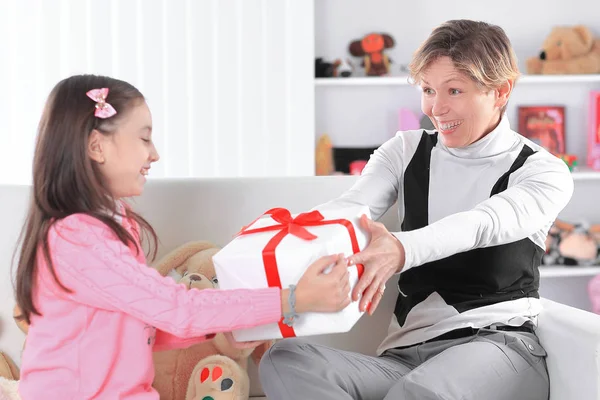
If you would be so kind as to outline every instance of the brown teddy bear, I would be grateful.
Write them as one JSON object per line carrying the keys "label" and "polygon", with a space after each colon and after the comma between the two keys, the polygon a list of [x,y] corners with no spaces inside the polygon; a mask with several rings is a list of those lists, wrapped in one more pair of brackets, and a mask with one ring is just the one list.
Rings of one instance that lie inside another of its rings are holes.
{"label": "brown teddy bear", "polygon": [[0,400],[19,400],[18,390],[19,370],[18,368],[9,356],[2,352],[0,352]]}
{"label": "brown teddy bear", "polygon": [[[20,398],[18,391],[18,382],[20,378],[20,370],[10,357],[6,354],[0,351],[0,400],[19,400]],[[25,333],[27,332],[28,325],[20,320],[15,319],[19,328]],[[19,308],[15,305],[13,312],[13,317],[20,315]]]}
{"label": "brown teddy bear", "polygon": [[[155,378],[153,385],[160,394],[161,400],[200,400],[204,399],[223,400],[247,400],[249,396],[249,380],[247,372],[247,361],[250,356],[257,363],[272,343],[265,343],[255,348],[245,349],[236,349],[228,341],[224,335],[219,333],[212,340],[200,343],[187,348],[154,352]],[[170,276],[190,289],[202,290],[216,288],[218,284],[212,257],[219,249],[210,243],[202,241],[185,243],[168,254],[153,266],[162,276]]]}
{"label": "brown teddy bear", "polygon": [[529,74],[593,74],[600,73],[600,39],[594,37],[590,29],[582,25],[578,25],[573,27],[561,26],[554,27],[544,42],[539,56],[529,58],[526,62],[526,69]]}

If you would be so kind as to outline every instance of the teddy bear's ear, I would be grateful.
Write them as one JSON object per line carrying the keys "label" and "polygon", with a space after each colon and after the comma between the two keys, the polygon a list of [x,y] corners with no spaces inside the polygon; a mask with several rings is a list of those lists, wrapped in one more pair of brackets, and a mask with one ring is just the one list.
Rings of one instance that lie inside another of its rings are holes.
{"label": "teddy bear's ear", "polygon": [[573,27],[573,29],[580,37],[583,43],[588,50],[588,52],[591,48],[593,43],[594,38],[592,33],[588,27],[583,25],[578,25]]}
{"label": "teddy bear's ear", "polygon": [[565,43],[560,46],[561,53],[561,57],[563,60],[567,60],[584,55],[590,52],[594,42],[592,33],[585,25],[578,25],[571,28],[571,33],[563,38]]}
{"label": "teddy bear's ear", "polygon": [[182,264],[195,254],[204,250],[216,247],[213,243],[206,241],[196,241],[194,242],[189,242],[175,249],[163,257],[156,263],[152,266],[162,275],[167,276],[169,272]]}

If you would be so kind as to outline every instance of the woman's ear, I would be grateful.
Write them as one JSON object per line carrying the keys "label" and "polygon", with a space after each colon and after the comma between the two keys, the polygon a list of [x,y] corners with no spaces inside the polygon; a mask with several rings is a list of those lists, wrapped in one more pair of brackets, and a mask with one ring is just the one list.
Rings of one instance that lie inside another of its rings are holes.
{"label": "woman's ear", "polygon": [[500,108],[504,107],[508,102],[514,85],[514,80],[507,80],[496,90],[497,94],[496,107]]}
{"label": "woman's ear", "polygon": [[95,128],[91,133],[88,140],[88,156],[93,160],[101,164],[105,163],[104,146],[104,142],[105,136],[97,130]]}

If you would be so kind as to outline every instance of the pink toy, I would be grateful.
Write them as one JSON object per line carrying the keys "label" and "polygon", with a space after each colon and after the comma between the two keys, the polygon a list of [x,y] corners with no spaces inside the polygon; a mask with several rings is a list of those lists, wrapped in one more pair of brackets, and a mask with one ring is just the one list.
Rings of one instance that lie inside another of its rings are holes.
{"label": "pink toy", "polygon": [[420,123],[419,119],[415,113],[410,110],[405,108],[400,108],[398,116],[398,130],[402,131],[411,130],[415,130],[420,129]]}
{"label": "pink toy", "polygon": [[588,292],[591,304],[592,304],[592,312],[597,313],[595,314],[600,314],[600,274],[592,278],[588,285]]}
{"label": "pink toy", "polygon": [[588,146],[588,154],[587,165],[595,170],[600,170],[600,91],[590,91],[589,108],[589,112],[588,119],[589,117]]}
{"label": "pink toy", "polygon": [[350,175],[361,175],[362,171],[368,162],[364,160],[358,160],[351,162],[349,165],[349,171]]}

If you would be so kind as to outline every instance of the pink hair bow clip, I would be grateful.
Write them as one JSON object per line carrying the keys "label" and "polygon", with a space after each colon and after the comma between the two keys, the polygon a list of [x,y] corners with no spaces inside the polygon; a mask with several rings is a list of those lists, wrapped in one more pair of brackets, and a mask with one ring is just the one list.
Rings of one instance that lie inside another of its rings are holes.
{"label": "pink hair bow clip", "polygon": [[113,116],[117,113],[115,109],[110,104],[106,102],[106,97],[108,96],[109,90],[108,88],[101,88],[99,89],[95,89],[89,90],[86,94],[88,97],[96,102],[96,109],[94,115],[99,118],[108,118]]}

